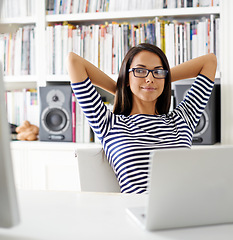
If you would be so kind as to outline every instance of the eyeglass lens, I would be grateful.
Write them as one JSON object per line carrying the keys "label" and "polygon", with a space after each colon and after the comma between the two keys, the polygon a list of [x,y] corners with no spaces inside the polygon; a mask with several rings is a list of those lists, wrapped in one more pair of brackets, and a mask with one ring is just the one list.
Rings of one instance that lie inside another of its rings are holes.
{"label": "eyeglass lens", "polygon": [[162,69],[151,70],[145,69],[135,68],[133,69],[132,69],[134,73],[134,76],[137,77],[142,77],[140,78],[147,77],[150,71],[151,72],[152,72],[153,77],[156,78],[165,78],[167,74],[167,71]]}

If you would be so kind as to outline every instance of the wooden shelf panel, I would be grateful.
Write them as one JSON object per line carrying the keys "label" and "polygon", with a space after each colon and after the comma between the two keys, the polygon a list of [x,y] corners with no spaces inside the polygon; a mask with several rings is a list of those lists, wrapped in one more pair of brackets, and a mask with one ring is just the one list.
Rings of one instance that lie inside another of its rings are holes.
{"label": "wooden shelf panel", "polygon": [[49,22],[57,22],[70,21],[68,22],[77,21],[93,21],[110,20],[131,19],[150,18],[157,17],[155,16],[162,17],[171,17],[180,16],[178,17],[186,16],[190,17],[191,16],[203,16],[213,14],[220,14],[220,7],[199,7],[197,8],[186,8],[164,9],[142,10],[135,11],[109,12],[90,13],[68,14],[47,15],[46,17],[46,21]]}
{"label": "wooden shelf panel", "polygon": [[4,82],[8,83],[21,82],[37,82],[38,79],[37,75],[20,75],[16,76],[4,76]]}
{"label": "wooden shelf panel", "polygon": [[[60,81],[67,82],[65,81],[69,82],[70,80],[69,76],[67,75],[47,75],[46,77],[46,81],[51,82],[62,82]],[[116,81],[117,81],[118,74],[117,76],[117,74],[113,75],[114,74],[109,74],[110,77]]]}
{"label": "wooden shelf panel", "polygon": [[[69,76],[67,75],[47,75],[46,77],[46,81],[51,82],[61,82],[61,81],[65,82],[69,82],[70,80]],[[119,74],[108,74],[113,80],[117,81],[118,75]],[[216,78],[219,79],[221,75],[218,71],[216,74]]]}
{"label": "wooden shelf panel", "polygon": [[34,24],[36,23],[36,19],[35,17],[27,16],[29,17],[25,17],[9,18],[4,18],[0,20],[0,24]]}

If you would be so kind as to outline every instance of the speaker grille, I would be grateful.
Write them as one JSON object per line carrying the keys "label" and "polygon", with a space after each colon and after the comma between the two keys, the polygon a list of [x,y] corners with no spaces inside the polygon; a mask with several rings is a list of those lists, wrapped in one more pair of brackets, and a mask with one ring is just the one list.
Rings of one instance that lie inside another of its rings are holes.
{"label": "speaker grille", "polygon": [[69,116],[67,112],[64,108],[47,108],[43,111],[42,116],[42,123],[45,129],[49,132],[55,134],[61,133],[65,131],[69,125],[70,121]]}
{"label": "speaker grille", "polygon": [[39,88],[40,102],[40,130],[39,135],[40,141],[57,141],[68,142],[72,141],[72,103],[71,105],[72,91],[70,85],[50,85],[48,86]]}
{"label": "speaker grille", "polygon": [[49,129],[51,129],[53,131],[60,131],[66,126],[67,122],[67,118],[63,111],[62,111],[59,109],[54,109],[50,111],[45,118],[45,123]]}
{"label": "speaker grille", "polygon": [[[220,86],[219,84],[215,84],[212,93],[203,113],[196,127],[193,137],[193,144],[213,144],[219,141],[220,141]],[[191,84],[176,84],[175,87],[175,94],[177,105],[183,100],[189,90],[191,86]]]}
{"label": "speaker grille", "polygon": [[204,111],[197,125],[194,133],[194,137],[199,136],[203,134],[207,131],[209,124],[209,119],[207,114],[206,111]]}

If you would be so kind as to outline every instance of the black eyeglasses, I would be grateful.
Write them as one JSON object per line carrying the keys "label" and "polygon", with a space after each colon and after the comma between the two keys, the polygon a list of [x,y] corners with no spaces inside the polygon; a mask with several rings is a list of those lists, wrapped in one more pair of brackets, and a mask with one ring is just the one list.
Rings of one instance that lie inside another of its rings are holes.
{"label": "black eyeglasses", "polygon": [[148,76],[150,72],[151,72],[154,78],[161,79],[165,78],[167,76],[168,70],[161,69],[157,69],[151,70],[143,68],[132,68],[127,72],[133,72],[134,76],[140,78],[144,78]]}

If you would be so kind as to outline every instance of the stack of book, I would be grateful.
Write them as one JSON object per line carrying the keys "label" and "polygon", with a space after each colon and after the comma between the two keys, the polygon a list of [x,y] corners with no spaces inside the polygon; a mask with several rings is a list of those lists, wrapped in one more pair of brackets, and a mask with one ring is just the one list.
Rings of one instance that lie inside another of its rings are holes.
{"label": "stack of book", "polygon": [[3,64],[3,68],[5,76],[12,75],[31,75],[35,74],[35,26],[25,26],[20,28],[14,33],[10,33],[0,34],[0,60]]}
{"label": "stack of book", "polygon": [[46,48],[47,58],[47,74],[67,74],[65,64],[68,52],[72,51],[89,61],[108,74],[118,74],[123,59],[129,48],[144,42],[154,44],[161,48],[167,56],[171,67],[172,67],[185,61],[208,53],[213,52],[219,57],[219,18],[215,18],[212,14],[209,18],[204,18],[200,20],[184,21],[169,21],[157,18],[153,21],[138,24],[128,23],[109,23],[97,25],[89,25],[77,26],[66,24],[62,25],[60,24],[53,26],[47,26],[46,32],[47,50]]}
{"label": "stack of book", "polygon": [[35,89],[25,89],[21,90],[7,91],[5,95],[7,111],[8,118],[8,122],[12,124],[14,124],[18,126],[22,124],[25,120],[27,120],[32,124],[39,126],[39,110],[37,98],[37,90]]}
{"label": "stack of book", "polygon": [[219,30],[219,18],[215,18],[212,14],[209,18],[203,18],[202,20],[198,20],[181,22],[174,21],[170,22],[164,21],[160,21],[160,32],[161,38],[157,38],[159,41],[158,46],[160,46],[167,56],[171,67],[177,65],[186,61],[208,53],[215,53],[219,59],[219,41],[218,37],[220,33]]}
{"label": "stack of book", "polygon": [[[72,134],[73,138],[72,140],[73,142],[82,143],[88,143],[93,142],[98,143],[100,142],[98,138],[94,133],[90,127],[86,117],[85,117],[79,104],[78,103],[74,94],[72,94]],[[113,105],[108,102],[104,102],[108,109],[111,111],[113,110]]]}
{"label": "stack of book", "polygon": [[168,1],[160,0],[136,0],[138,1],[132,0],[62,0],[64,1],[56,0],[47,0],[47,4],[46,8],[47,10],[47,14],[65,14],[86,13],[101,12],[118,11],[122,12],[123,11],[146,10],[150,9],[175,8],[198,7],[202,7],[219,6],[219,0],[166,0]]}
{"label": "stack of book", "polygon": [[35,8],[36,0],[0,0],[3,2],[2,7],[2,11],[0,12],[1,18],[14,18],[30,16],[34,16],[35,14]]}

